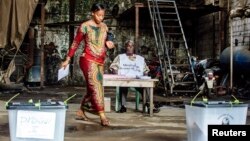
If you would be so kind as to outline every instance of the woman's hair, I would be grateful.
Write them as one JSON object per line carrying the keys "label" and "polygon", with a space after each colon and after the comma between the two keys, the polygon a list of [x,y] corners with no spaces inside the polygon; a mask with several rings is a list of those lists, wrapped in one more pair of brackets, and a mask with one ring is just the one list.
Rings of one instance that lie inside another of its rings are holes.
{"label": "woman's hair", "polygon": [[95,3],[92,5],[91,12],[95,12],[101,10],[105,10],[105,6],[103,4],[97,3]]}

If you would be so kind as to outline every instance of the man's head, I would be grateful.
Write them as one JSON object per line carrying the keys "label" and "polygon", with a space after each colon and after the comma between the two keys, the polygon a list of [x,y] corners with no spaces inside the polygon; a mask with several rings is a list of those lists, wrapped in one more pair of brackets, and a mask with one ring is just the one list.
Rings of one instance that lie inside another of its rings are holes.
{"label": "man's head", "polygon": [[134,53],[134,41],[132,40],[127,40],[125,43],[125,48],[127,56],[128,55],[133,55]]}

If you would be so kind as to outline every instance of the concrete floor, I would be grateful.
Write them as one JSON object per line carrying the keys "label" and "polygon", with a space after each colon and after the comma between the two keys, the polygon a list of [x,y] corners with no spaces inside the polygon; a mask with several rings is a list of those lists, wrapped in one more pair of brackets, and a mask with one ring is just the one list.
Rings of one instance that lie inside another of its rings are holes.
{"label": "concrete floor", "polygon": [[[116,113],[114,110],[114,89],[109,89],[105,90],[105,97],[111,97],[111,112],[105,113],[110,120],[112,126],[106,127],[100,126],[100,122],[98,116],[87,113],[87,116],[90,117],[90,121],[85,121],[75,120],[75,114],[78,108],[81,97],[81,93],[84,93],[85,89],[81,87],[66,87],[68,88],[49,87],[42,90],[38,89],[34,89],[28,92],[23,92],[13,100],[20,101],[25,101],[31,98],[35,101],[39,100],[48,99],[64,100],[74,94],[77,94],[77,96],[71,99],[68,104],[68,108],[66,112],[65,132],[64,137],[64,141],[101,141],[99,140],[115,141],[119,140],[124,141],[187,141],[187,134],[186,121],[185,110],[182,106],[174,105],[162,105],[160,113],[155,113],[153,117],[150,117],[146,114],[144,114],[140,111],[134,111],[135,103],[133,102],[134,98],[133,94],[130,94],[128,105],[128,111],[125,113]],[[0,94],[0,141],[10,141],[9,127],[8,116],[8,111],[4,107],[5,101],[7,101],[10,97],[14,95],[13,92]],[[163,97],[155,95],[154,98],[157,100],[161,100],[166,102],[166,97]],[[247,124],[250,124],[250,113],[248,110]],[[180,100],[180,97],[176,98]]]}

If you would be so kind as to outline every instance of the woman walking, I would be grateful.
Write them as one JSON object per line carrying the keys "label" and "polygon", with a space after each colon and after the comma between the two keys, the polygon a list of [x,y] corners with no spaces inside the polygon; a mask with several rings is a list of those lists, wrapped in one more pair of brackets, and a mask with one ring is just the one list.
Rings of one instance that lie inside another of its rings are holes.
{"label": "woman walking", "polygon": [[104,68],[104,62],[107,48],[110,49],[114,47],[114,45],[112,41],[107,40],[108,30],[106,25],[103,21],[105,13],[105,7],[101,4],[97,3],[92,5],[91,12],[92,18],[89,20],[81,24],[77,31],[77,33],[71,46],[69,49],[66,59],[62,64],[62,67],[66,67],[70,62],[70,58],[74,56],[75,53],[78,48],[81,41],[84,41],[84,47],[83,52],[80,57],[79,64],[85,78],[87,86],[87,94],[83,98],[81,102],[80,108],[77,112],[77,117],[83,120],[88,120],[85,114],[84,105],[90,102],[91,103],[91,107],[100,117],[102,127],[103,126],[107,126],[110,124],[104,112],[104,92],[103,88],[102,83]]}

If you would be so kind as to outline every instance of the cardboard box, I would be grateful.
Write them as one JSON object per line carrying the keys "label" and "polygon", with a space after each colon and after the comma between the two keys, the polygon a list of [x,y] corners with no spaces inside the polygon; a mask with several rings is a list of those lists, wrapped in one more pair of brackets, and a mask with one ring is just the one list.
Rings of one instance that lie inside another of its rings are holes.
{"label": "cardboard box", "polygon": [[105,112],[111,112],[111,98],[109,97],[104,97],[104,108]]}

